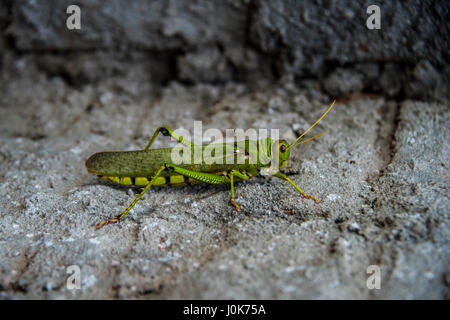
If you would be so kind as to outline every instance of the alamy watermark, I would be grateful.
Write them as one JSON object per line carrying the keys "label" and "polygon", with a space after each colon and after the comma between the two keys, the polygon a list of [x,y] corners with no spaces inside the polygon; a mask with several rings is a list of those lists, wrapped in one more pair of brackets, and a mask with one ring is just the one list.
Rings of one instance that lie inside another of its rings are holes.
{"label": "alamy watermark", "polygon": [[[69,15],[66,21],[66,25],[69,30],[81,30],[81,8],[77,5],[72,4],[67,7],[66,12]],[[371,5],[366,8],[366,13],[370,15],[366,21],[366,25],[368,29],[372,30],[377,29],[381,29],[381,11],[379,5]]]}
{"label": "alamy watermark", "polygon": [[[225,137],[222,131],[214,128],[208,129],[203,132],[201,121],[194,121],[194,127],[193,134],[189,131],[185,129],[178,129],[173,131],[175,135],[183,137],[183,143],[180,143],[171,150],[171,160],[173,165],[188,164],[259,164],[262,166],[270,166],[270,169],[265,170],[264,174],[273,174],[278,172],[279,164],[279,129],[249,129],[245,130],[241,129],[225,129]],[[186,140],[194,142],[195,146],[186,145]],[[208,141],[208,144],[202,145],[203,141]]]}
{"label": "alamy watermark", "polygon": [[67,278],[66,285],[66,286],[68,290],[81,289],[81,271],[79,266],[77,265],[72,265],[67,267],[66,272],[67,273],[71,275]]}
{"label": "alamy watermark", "polygon": [[81,28],[81,10],[79,6],[77,5],[69,5],[66,10],[66,13],[71,15],[67,18],[66,23],[66,25],[69,30],[80,30]]}
{"label": "alamy watermark", "polygon": [[370,15],[366,21],[366,25],[368,29],[372,30],[377,29],[381,29],[381,11],[379,6],[377,5],[371,5],[367,8],[366,13]]}
{"label": "alamy watermark", "polygon": [[367,278],[366,285],[369,290],[377,289],[381,289],[381,268],[377,265],[371,265],[367,267],[366,272],[370,276]]}

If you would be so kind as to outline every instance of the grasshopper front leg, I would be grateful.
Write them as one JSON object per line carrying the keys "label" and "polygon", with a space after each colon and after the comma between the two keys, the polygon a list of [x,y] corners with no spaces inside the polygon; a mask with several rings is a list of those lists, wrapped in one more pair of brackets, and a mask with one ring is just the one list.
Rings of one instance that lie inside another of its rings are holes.
{"label": "grasshopper front leg", "polygon": [[308,199],[312,199],[313,200],[317,203],[319,203],[318,199],[313,196],[307,194],[301,189],[289,178],[285,175],[280,172],[279,172],[274,175],[274,176],[280,179],[287,181],[293,185],[300,194],[304,197]]}
{"label": "grasshopper front leg", "polygon": [[163,125],[156,129],[152,137],[147,145],[144,149],[144,152],[148,150],[155,140],[158,134],[159,133],[160,133],[165,136],[170,136],[172,137],[179,142],[187,146],[196,146],[196,145],[187,139],[177,134],[171,129],[167,126]]}

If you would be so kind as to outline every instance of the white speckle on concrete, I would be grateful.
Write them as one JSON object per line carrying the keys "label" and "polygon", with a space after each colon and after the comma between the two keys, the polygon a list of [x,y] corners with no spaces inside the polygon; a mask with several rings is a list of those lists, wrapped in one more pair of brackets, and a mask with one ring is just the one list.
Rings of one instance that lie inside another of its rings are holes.
{"label": "white speckle on concrete", "polygon": [[81,287],[82,289],[86,289],[91,287],[96,284],[97,280],[97,278],[93,275],[92,274],[85,277],[81,276]]}
{"label": "white speckle on concrete", "polygon": [[96,238],[90,238],[89,241],[91,243],[97,245],[101,243],[101,241]]}
{"label": "white speckle on concrete", "polygon": [[340,199],[340,196],[335,194],[330,194],[327,196],[327,200],[330,201],[336,201],[339,197]]}

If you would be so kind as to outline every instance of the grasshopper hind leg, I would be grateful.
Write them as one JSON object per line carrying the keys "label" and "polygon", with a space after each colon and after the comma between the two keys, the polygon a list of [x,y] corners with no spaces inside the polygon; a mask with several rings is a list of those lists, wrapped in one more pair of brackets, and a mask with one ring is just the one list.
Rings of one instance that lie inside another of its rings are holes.
{"label": "grasshopper hind leg", "polygon": [[124,218],[128,213],[134,206],[142,197],[154,183],[156,179],[166,168],[165,166],[162,166],[156,173],[149,183],[145,186],[141,192],[129,206],[119,215],[113,218],[97,223],[96,228],[97,229],[98,229],[106,225],[119,222],[124,219]]}
{"label": "grasshopper hind leg", "polygon": [[128,207],[119,215],[113,218],[108,219],[104,221],[99,222],[96,226],[97,230],[98,229],[106,225],[119,222],[124,219],[124,218],[134,206],[142,197],[155,182],[162,172],[165,170],[179,174],[200,182],[212,184],[230,183],[231,187],[231,195],[230,200],[231,204],[235,207],[238,212],[240,209],[234,198],[234,176],[242,180],[246,180],[250,178],[246,175],[238,171],[233,169],[228,176],[222,176],[214,174],[194,171],[183,168],[170,164],[165,164],[159,169],[148,184],[144,187],[142,191]]}
{"label": "grasshopper hind leg", "polygon": [[124,219],[124,218],[134,206],[148,190],[155,182],[156,180],[164,170],[182,175],[200,182],[211,184],[216,184],[225,183],[229,182],[227,177],[217,175],[208,173],[199,172],[186,169],[170,164],[165,164],[158,170],[151,180],[145,187],[142,191],[128,207],[121,214],[116,217],[103,221],[97,224],[96,227],[98,229],[106,225],[119,222]]}
{"label": "grasshopper hind leg", "polygon": [[157,137],[160,132],[163,136],[170,136],[176,140],[177,141],[185,145],[186,146],[197,146],[189,140],[177,134],[171,129],[167,126],[164,125],[157,128],[152,136],[152,137],[149,142],[143,150],[146,151],[149,149]]}

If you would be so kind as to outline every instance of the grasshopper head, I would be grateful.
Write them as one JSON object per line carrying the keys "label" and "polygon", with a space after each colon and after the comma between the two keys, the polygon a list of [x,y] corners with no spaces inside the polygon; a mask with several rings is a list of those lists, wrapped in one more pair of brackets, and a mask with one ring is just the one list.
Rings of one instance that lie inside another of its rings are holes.
{"label": "grasshopper head", "polygon": [[[326,132],[323,132],[311,138],[304,140],[300,141],[301,138],[316,125],[320,122],[331,109],[336,101],[333,102],[326,112],[311,126],[292,143],[290,144],[285,140],[273,140],[269,138],[265,139],[261,139],[259,143],[266,145],[271,159],[270,162],[270,167],[267,166],[262,169],[262,174],[270,174],[272,175],[277,173],[279,169],[283,169],[287,164],[289,160],[290,154],[290,149],[295,146],[314,139],[320,136]],[[278,164],[277,162],[273,160],[278,160]]]}
{"label": "grasshopper head", "polygon": [[283,169],[287,164],[290,156],[289,143],[285,140],[280,140],[276,142],[277,144],[276,148],[277,146],[279,157],[279,163],[280,167],[278,168]]}
{"label": "grasshopper head", "polygon": [[266,151],[268,152],[267,156],[269,157],[264,160],[269,160],[263,167],[260,173],[264,175],[273,175],[279,172],[279,170],[283,168],[287,165],[289,159],[290,153],[289,148],[289,143],[284,140],[276,140],[269,138],[260,140],[260,143],[267,147]]}

